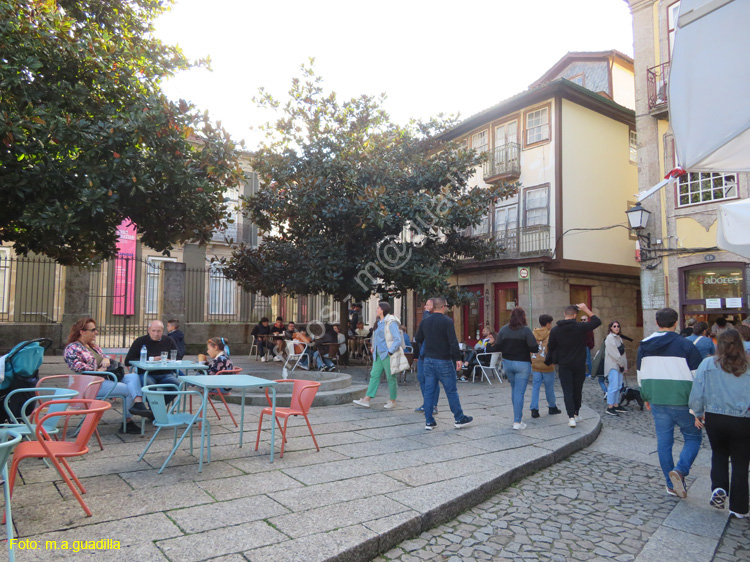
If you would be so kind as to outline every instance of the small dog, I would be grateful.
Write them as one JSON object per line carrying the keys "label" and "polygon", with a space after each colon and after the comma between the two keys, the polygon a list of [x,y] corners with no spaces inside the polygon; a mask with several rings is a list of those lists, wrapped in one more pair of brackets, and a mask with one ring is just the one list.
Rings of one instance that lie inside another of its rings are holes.
{"label": "small dog", "polygon": [[644,405],[644,401],[641,396],[640,390],[623,386],[620,393],[620,397],[619,402],[620,406],[624,407],[628,405],[631,401],[636,401],[639,406],[641,411],[643,411]]}

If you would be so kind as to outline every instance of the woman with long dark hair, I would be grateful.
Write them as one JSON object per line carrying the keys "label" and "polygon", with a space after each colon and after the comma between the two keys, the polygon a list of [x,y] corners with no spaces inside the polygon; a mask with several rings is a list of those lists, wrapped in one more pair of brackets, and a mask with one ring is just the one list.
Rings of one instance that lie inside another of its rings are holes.
{"label": "woman with long dark hair", "polygon": [[520,307],[515,307],[511,313],[509,324],[502,327],[498,333],[495,345],[493,349],[502,352],[502,359],[503,369],[511,386],[514,417],[513,430],[525,429],[526,425],[522,420],[525,391],[531,374],[531,353],[536,353],[538,349],[537,341],[531,329],[528,327],[525,310]]}
{"label": "woman with long dark hair", "polygon": [[[711,476],[712,494],[710,505],[722,510],[729,498],[729,513],[739,518],[747,518],[749,510],[748,467],[750,463],[750,363],[738,331],[730,328],[721,332],[718,337],[716,355],[703,360],[696,373],[689,400],[689,406],[695,417],[695,425],[699,428],[705,426],[712,450]],[[731,460],[731,483],[729,472]]]}
{"label": "woman with long dark hair", "polygon": [[613,321],[609,323],[608,334],[605,340],[604,373],[606,373],[609,381],[607,393],[607,408],[606,413],[613,416],[619,416],[618,412],[627,411],[619,405],[619,397],[621,388],[623,384],[623,374],[627,369],[627,359],[625,353],[625,348],[620,334],[621,326],[619,321]]}

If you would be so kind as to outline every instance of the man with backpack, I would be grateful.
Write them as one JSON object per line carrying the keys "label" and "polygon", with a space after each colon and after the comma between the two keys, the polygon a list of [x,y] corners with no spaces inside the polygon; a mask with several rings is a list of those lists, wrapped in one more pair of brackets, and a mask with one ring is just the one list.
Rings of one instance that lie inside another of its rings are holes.
{"label": "man with backpack", "polygon": [[548,406],[549,415],[561,414],[561,410],[556,407],[556,399],[554,389],[554,385],[555,373],[554,366],[545,364],[548,344],[553,319],[550,315],[542,314],[539,318],[540,327],[532,331],[539,347],[539,351],[531,354],[532,374],[532,392],[530,408],[532,418],[540,418],[538,406],[540,389],[543,381],[545,388],[545,393]]}

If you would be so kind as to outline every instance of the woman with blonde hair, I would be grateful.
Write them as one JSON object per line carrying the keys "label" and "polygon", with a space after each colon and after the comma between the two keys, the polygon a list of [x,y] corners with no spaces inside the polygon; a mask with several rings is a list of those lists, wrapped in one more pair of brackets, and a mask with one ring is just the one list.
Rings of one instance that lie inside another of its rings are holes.
{"label": "woman with blonde hair", "polygon": [[750,464],[750,362],[745,352],[742,340],[737,330],[730,328],[721,332],[717,338],[717,352],[715,356],[705,358],[696,372],[689,399],[689,407],[695,418],[696,427],[705,427],[712,449],[711,472],[712,495],[709,505],[722,510],[729,499],[729,514],[739,518],[747,518],[749,509],[748,468]]}

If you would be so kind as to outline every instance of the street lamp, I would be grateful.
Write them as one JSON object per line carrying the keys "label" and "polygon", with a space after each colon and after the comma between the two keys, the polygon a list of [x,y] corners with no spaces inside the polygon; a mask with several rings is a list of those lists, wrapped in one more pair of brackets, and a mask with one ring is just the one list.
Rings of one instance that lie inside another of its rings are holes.
{"label": "street lamp", "polygon": [[633,230],[639,242],[640,250],[640,256],[642,262],[648,260],[648,252],[651,248],[651,242],[650,233],[643,234],[642,232],[648,223],[651,213],[642,207],[639,201],[637,204],[626,211],[630,229]]}

